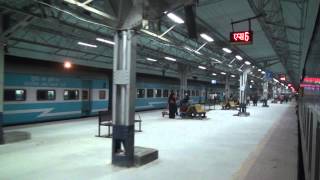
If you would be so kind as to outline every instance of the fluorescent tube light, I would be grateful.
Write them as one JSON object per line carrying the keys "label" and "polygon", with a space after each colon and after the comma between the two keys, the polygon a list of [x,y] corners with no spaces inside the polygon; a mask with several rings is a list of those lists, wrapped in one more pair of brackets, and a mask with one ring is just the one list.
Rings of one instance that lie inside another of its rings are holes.
{"label": "fluorescent tube light", "polygon": [[213,42],[215,40],[213,38],[208,35],[204,33],[201,33],[200,36],[205,40],[209,42]]}
{"label": "fluorescent tube light", "polygon": [[239,60],[240,60],[240,61],[244,59],[239,55],[234,56]]}
{"label": "fluorescent tube light", "polygon": [[167,60],[176,62],[175,61],[177,60],[175,58],[167,57],[164,58]]}
{"label": "fluorescent tube light", "polygon": [[218,60],[219,59],[213,58],[211,56],[211,59],[219,63],[222,63],[222,61]]}
{"label": "fluorescent tube light", "polygon": [[80,45],[84,46],[97,48],[97,45],[95,45],[87,43],[82,42],[78,42],[78,45]]}
{"label": "fluorescent tube light", "polygon": [[115,45],[115,42],[108,40],[100,38],[96,38],[96,40],[101,42],[113,45]]}
{"label": "fluorescent tube light", "polygon": [[158,60],[150,58],[146,58],[146,60],[156,62]]}
{"label": "fluorescent tube light", "polygon": [[184,23],[184,20],[182,19],[178,16],[172,13],[168,13],[167,15],[170,19],[176,23],[180,24]]}
{"label": "fluorescent tube light", "polygon": [[246,65],[250,65],[252,63],[248,61],[245,61],[245,62]]}
{"label": "fluorescent tube light", "polygon": [[223,48],[221,49],[227,53],[231,53],[233,52],[229,49],[227,48]]}

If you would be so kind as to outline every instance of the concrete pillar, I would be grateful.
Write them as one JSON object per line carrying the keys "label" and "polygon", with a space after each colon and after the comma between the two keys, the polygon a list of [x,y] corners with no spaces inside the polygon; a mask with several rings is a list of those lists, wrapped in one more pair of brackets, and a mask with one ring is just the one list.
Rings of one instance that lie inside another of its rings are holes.
{"label": "concrete pillar", "polygon": [[277,86],[275,85],[274,84],[272,88],[273,94],[273,98],[274,100],[277,95]]}
{"label": "concrete pillar", "polygon": [[117,31],[115,35],[114,57],[113,74],[113,92],[112,115],[114,126],[113,124],[112,158],[112,164],[119,166],[129,167],[134,165],[134,127],[135,109],[136,87],[135,88],[136,80],[136,52],[137,38],[133,30],[125,30],[121,31]]}
{"label": "concrete pillar", "polygon": [[3,125],[3,107],[4,101],[3,103],[4,95],[3,96],[4,89],[4,41],[5,40],[1,39],[1,34],[3,31],[3,19],[1,15],[0,17],[0,144],[4,144],[4,140]]}
{"label": "concrete pillar", "polygon": [[230,96],[230,75],[228,74],[226,75],[225,86],[225,100],[229,100]]}
{"label": "concrete pillar", "polygon": [[263,101],[263,107],[269,107],[267,103],[268,99],[268,91],[269,87],[268,86],[268,82],[266,81],[264,82],[263,83],[263,89],[262,87],[263,91],[262,97]]}
{"label": "concrete pillar", "polygon": [[[185,97],[185,93],[183,92],[187,91],[188,84],[187,83],[188,75],[190,71],[190,67],[188,65],[182,64],[178,64],[178,73],[180,81],[180,99],[183,99]],[[190,94],[189,95],[190,97]]]}
{"label": "concrete pillar", "polygon": [[240,116],[247,116],[251,115],[247,112],[246,111],[246,94],[247,80],[247,76],[250,71],[250,69],[245,69],[247,70],[244,70],[240,76],[240,86],[239,90],[240,88],[239,94],[240,102],[240,106],[239,111],[237,115]]}

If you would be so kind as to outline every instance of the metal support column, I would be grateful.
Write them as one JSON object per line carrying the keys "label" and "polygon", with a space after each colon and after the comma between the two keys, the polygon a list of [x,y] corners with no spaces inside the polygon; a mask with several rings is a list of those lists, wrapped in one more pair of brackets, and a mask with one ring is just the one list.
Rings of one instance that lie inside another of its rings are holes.
{"label": "metal support column", "polygon": [[[182,64],[178,64],[178,72],[180,80],[180,99],[183,99],[185,97],[185,93],[187,90],[187,84],[188,74],[190,71],[190,67],[188,65]],[[189,95],[190,97],[190,94]]]}
{"label": "metal support column", "polygon": [[277,95],[277,86],[275,85],[274,84],[272,88],[273,92],[273,99],[275,99]]}
{"label": "metal support column", "polygon": [[[4,98],[3,94],[4,90],[4,44],[5,44],[4,40],[0,38],[0,144],[4,144],[5,143],[4,140],[3,123],[3,104],[4,104],[3,100]],[[0,18],[0,35],[3,31],[3,19],[1,15]]]}
{"label": "metal support column", "polygon": [[246,111],[246,92],[247,80],[247,76],[250,71],[250,69],[245,69],[247,70],[244,70],[240,76],[240,89],[239,87],[240,91],[239,93],[240,99],[240,105],[238,114],[235,115],[242,116],[248,116],[251,114],[247,112]]}
{"label": "metal support column", "polygon": [[228,101],[230,97],[230,78],[229,74],[226,75],[225,86],[225,101]]}
{"label": "metal support column", "polygon": [[114,125],[113,126],[112,151],[112,163],[113,165],[129,167],[134,165],[134,129],[135,107],[136,90],[135,86],[136,78],[136,51],[137,39],[134,30],[124,30],[116,32],[115,37],[114,55],[113,78],[113,92],[112,115]]}
{"label": "metal support column", "polygon": [[262,100],[263,98],[263,103],[262,107],[269,107],[268,102],[267,104],[268,100],[268,81],[265,81],[263,84],[263,96]]}

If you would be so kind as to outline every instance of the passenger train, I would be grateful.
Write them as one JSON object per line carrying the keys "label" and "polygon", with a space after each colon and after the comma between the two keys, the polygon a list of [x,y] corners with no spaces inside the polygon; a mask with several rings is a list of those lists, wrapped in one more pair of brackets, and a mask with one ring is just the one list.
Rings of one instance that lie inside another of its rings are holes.
{"label": "passenger train", "polygon": [[[42,62],[24,59],[23,60],[11,57],[5,64],[5,78],[4,101],[4,125],[12,125],[41,122],[72,118],[76,118],[97,115],[98,111],[106,110],[110,107],[111,101],[111,79],[111,70],[106,70],[77,66],[68,70],[64,69],[59,63]],[[178,79],[138,74],[136,85],[137,91],[136,110],[144,110],[166,108],[168,96],[171,91],[179,93],[179,81]],[[193,102],[197,102],[205,100],[209,84],[208,82],[194,81],[189,81],[188,91],[184,92],[189,94]],[[217,85],[221,90],[224,85]]]}

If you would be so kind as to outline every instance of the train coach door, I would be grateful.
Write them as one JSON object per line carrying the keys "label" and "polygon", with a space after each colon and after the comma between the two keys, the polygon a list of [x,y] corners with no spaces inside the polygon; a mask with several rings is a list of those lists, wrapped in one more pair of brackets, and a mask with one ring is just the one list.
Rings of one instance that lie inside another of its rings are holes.
{"label": "train coach door", "polygon": [[92,108],[91,99],[92,98],[91,91],[92,84],[91,80],[83,80],[82,83],[82,89],[81,107],[82,115],[85,116],[89,116],[91,113]]}

